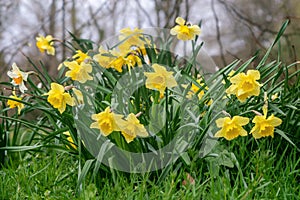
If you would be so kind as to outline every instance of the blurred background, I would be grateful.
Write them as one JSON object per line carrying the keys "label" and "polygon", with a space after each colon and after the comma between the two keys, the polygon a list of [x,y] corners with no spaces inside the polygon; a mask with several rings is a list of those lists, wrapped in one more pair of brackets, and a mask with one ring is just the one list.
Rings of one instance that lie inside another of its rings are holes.
{"label": "blurred background", "polygon": [[[195,0],[42,0],[0,0],[0,67],[1,81],[6,78],[6,72],[15,61],[22,70],[30,67],[22,52],[29,56],[34,60],[42,60],[51,74],[56,73],[58,64],[71,53],[58,44],[55,58],[39,53],[35,45],[35,38],[39,34],[46,35],[50,34],[56,38],[62,40],[70,38],[68,31],[72,32],[78,37],[95,40],[95,49],[105,39],[118,33],[120,29],[127,27],[149,28],[149,27],[172,28],[175,24],[175,17],[180,16],[195,24],[201,23],[202,32],[200,37],[208,54],[220,68],[237,59],[244,61],[260,50],[262,55],[271,44],[284,21],[290,18],[290,23],[281,41],[281,58],[283,62],[290,63],[299,59],[300,35],[300,4],[299,0]],[[278,56],[275,51],[272,55],[275,60]]]}

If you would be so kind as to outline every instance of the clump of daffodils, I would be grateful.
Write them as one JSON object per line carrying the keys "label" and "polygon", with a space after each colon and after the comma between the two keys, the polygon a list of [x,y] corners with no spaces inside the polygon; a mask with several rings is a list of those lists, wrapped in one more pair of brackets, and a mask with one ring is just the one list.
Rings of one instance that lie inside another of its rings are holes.
{"label": "clump of daffodils", "polygon": [[99,129],[102,135],[106,136],[110,135],[113,131],[120,131],[121,133],[124,137],[127,143],[129,143],[133,141],[137,136],[143,137],[147,137],[149,135],[148,134],[145,128],[133,113],[130,113],[125,120],[123,115],[113,113],[109,107],[107,107],[104,111],[97,114],[92,114],[91,118],[96,121],[94,122],[90,125],[90,129],[91,128]]}

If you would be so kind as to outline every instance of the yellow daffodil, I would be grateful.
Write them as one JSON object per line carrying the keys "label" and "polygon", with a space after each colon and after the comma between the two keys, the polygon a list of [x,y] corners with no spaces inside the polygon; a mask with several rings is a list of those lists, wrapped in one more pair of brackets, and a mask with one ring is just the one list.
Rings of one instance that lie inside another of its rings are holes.
{"label": "yellow daffodil", "polygon": [[133,113],[130,113],[127,117],[125,122],[124,120],[119,123],[118,126],[120,127],[121,131],[121,133],[124,137],[127,143],[129,143],[133,141],[137,136],[143,137],[147,137],[148,135],[148,133],[145,128],[140,122],[137,118]]}
{"label": "yellow daffodil", "polygon": [[[75,149],[77,149],[76,145],[75,145],[74,141],[71,136],[69,131],[64,132],[62,133],[67,136],[67,139],[72,147]],[[69,148],[68,145],[67,148]]]}
{"label": "yellow daffodil", "polygon": [[75,98],[74,96],[73,99],[74,97],[74,102],[76,102],[76,104],[84,104],[84,102],[83,95],[81,91],[75,88],[72,88],[72,89],[74,93]]}
{"label": "yellow daffodil", "polygon": [[84,61],[88,59],[89,59],[91,58],[87,55],[89,54],[84,53],[80,50],[77,50],[76,53],[72,58],[76,60],[75,61],[79,64],[80,64]]}
{"label": "yellow daffodil", "polygon": [[[205,90],[208,90],[208,87],[207,86],[205,87],[200,91],[199,91],[201,87],[197,87],[199,86],[193,83],[192,84],[192,85],[189,92],[188,91],[187,98],[192,98],[193,95],[197,94],[198,91],[198,98],[201,99],[205,93]],[[200,86],[204,86],[204,83],[201,83],[202,79],[197,79],[196,81]],[[182,86],[186,88],[187,86],[188,85],[184,85]]]}
{"label": "yellow daffodil", "polygon": [[183,18],[179,17],[177,17],[175,21],[178,25],[171,29],[170,33],[172,34],[170,35],[177,35],[177,38],[180,40],[186,41],[187,40],[193,40],[197,34],[198,35],[199,35],[201,31],[199,27],[200,26],[189,24],[191,23],[186,23],[186,22]]}
{"label": "yellow daffodil", "polygon": [[255,116],[253,120],[251,121],[256,124],[255,125],[250,132],[250,134],[252,134],[255,139],[258,139],[262,137],[266,137],[269,136],[274,137],[274,127],[279,126],[282,122],[281,118],[275,117],[273,114],[267,118],[264,114],[264,116]]}
{"label": "yellow daffodil", "polygon": [[59,84],[55,83],[51,83],[51,90],[47,93],[43,95],[48,95],[47,101],[55,108],[59,110],[60,114],[64,112],[66,108],[66,104],[73,106],[74,104],[74,102],[70,94],[65,92],[65,90],[63,86]]}
{"label": "yellow daffodil", "polygon": [[127,53],[134,49],[135,48],[139,48],[143,46],[144,45],[144,41],[139,37],[142,37],[143,30],[136,28],[132,30],[129,28],[125,28],[120,31],[120,33],[121,33],[119,37],[120,42],[121,42],[119,46],[118,47],[122,53],[123,52]]}
{"label": "yellow daffodil", "polygon": [[278,93],[276,93],[272,95],[271,98],[272,101],[276,100],[279,96]]}
{"label": "yellow daffodil", "polygon": [[66,76],[71,78],[73,80],[77,81],[81,83],[85,83],[88,80],[93,80],[93,77],[88,74],[92,72],[92,65],[88,63],[82,62],[79,64],[78,62],[74,61],[70,62],[64,62],[64,65],[70,69],[70,70],[66,72]]}
{"label": "yellow daffodil", "polygon": [[101,46],[100,46],[99,50],[99,54],[97,54],[93,56],[93,60],[94,60],[99,63],[100,66],[104,68],[109,68],[111,67],[110,64],[115,58],[111,53],[110,51],[106,50]]}
{"label": "yellow daffodil", "polygon": [[227,94],[232,94],[236,95],[239,100],[239,101],[243,102],[249,97],[254,96],[258,96],[260,92],[261,83],[260,85],[256,80],[259,80],[260,78],[260,74],[258,70],[248,70],[247,75],[244,73],[240,73],[231,78],[230,79],[231,84],[232,84],[226,91]]}
{"label": "yellow daffodil", "polygon": [[256,124],[255,125],[250,132],[250,134],[252,134],[255,139],[258,139],[262,137],[266,137],[269,136],[274,137],[274,127],[279,126],[282,122],[282,120],[280,118],[276,117],[272,114],[271,116],[267,117],[268,109],[268,99],[267,94],[265,91],[264,98],[264,102],[265,102],[262,109],[264,114],[263,116],[259,115],[255,116],[253,120],[251,121]]}
{"label": "yellow daffodil", "polygon": [[12,77],[12,84],[15,85],[19,86],[20,91],[21,91],[23,94],[26,89],[27,91],[26,85],[25,87],[24,81],[27,81],[28,75],[34,72],[24,72],[19,69],[15,63],[13,63],[12,68],[12,70],[7,72],[7,74],[11,79]]}
{"label": "yellow daffodil", "polygon": [[[18,111],[18,113],[19,115],[21,111],[24,107],[24,104],[20,102],[12,100],[8,100],[7,103],[10,109],[17,107]],[[14,94],[9,97],[17,100],[22,100],[22,98],[20,97],[18,97]]]}
{"label": "yellow daffodil", "polygon": [[[227,76],[227,80],[231,81],[230,80],[232,76],[233,76],[236,71],[235,70],[231,70],[228,74]],[[225,80],[222,80],[222,84],[225,84]]]}
{"label": "yellow daffodil", "polygon": [[170,72],[165,69],[166,68],[162,66],[157,64],[153,64],[152,66],[154,70],[154,72],[146,72],[143,74],[147,77],[146,84],[146,88],[151,89],[157,90],[161,93],[159,94],[163,94],[166,88],[171,88],[177,86],[177,83],[175,79],[172,74],[174,73],[172,72]]}
{"label": "yellow daffodil", "polygon": [[249,123],[249,119],[245,117],[235,116],[231,119],[230,117],[221,118],[216,120],[217,127],[222,128],[222,129],[218,131],[215,135],[215,137],[223,137],[228,140],[231,140],[239,136],[246,136],[248,132],[241,127]]}
{"label": "yellow daffodil", "polygon": [[123,66],[127,65],[129,69],[134,67],[137,63],[137,65],[141,65],[142,64],[140,59],[136,54],[134,51],[128,52],[130,51],[122,52],[118,51],[115,49],[108,51],[103,49],[102,45],[99,49],[99,54],[94,55],[93,58],[95,61],[99,63],[99,65],[105,68],[112,68],[118,71],[118,72],[122,72],[123,70]]}
{"label": "yellow daffodil", "polygon": [[93,114],[91,117],[92,119],[96,121],[97,122],[93,122],[90,126],[90,128],[94,128],[99,129],[104,136],[108,136],[110,134],[114,131],[120,131],[120,129],[118,126],[118,124],[123,123],[123,115],[116,114],[112,112],[111,111],[109,107],[107,107],[104,111],[97,114]]}
{"label": "yellow daffodil", "polygon": [[46,50],[48,55],[53,55],[54,57],[55,53],[55,49],[53,45],[53,37],[50,35],[48,35],[45,37],[41,35],[38,36],[40,37],[36,37],[36,45],[42,54]]}
{"label": "yellow daffodil", "polygon": [[133,53],[129,54],[126,58],[126,65],[127,65],[129,70],[135,66],[136,65],[140,66],[142,65],[141,60],[138,56]]}
{"label": "yellow daffodil", "polygon": [[[126,58],[123,57],[123,56],[119,56],[113,60],[112,61],[109,65],[109,68],[112,68],[118,71],[118,72],[122,72],[123,71],[123,67],[126,63]],[[116,55],[116,52],[115,53]]]}

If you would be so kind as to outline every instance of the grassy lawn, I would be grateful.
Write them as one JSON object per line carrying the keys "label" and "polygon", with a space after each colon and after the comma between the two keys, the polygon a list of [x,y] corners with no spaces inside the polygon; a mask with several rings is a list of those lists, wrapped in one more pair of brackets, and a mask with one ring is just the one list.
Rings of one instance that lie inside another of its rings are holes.
{"label": "grassy lawn", "polygon": [[[240,153],[236,154],[235,167],[218,166],[215,159],[207,159],[194,163],[190,166],[174,165],[170,170],[168,175],[162,179],[158,180],[156,174],[162,172],[155,172],[142,174],[127,174],[115,171],[111,174],[104,171],[100,171],[97,180],[93,181],[91,175],[85,180],[80,195],[76,195],[76,189],[78,170],[78,161],[75,156],[65,153],[50,152],[38,153],[31,155],[26,155],[25,158],[18,162],[11,160],[8,165],[1,169],[1,182],[0,189],[1,199],[299,199],[300,193],[300,161],[299,152],[287,146],[284,148],[278,146],[274,147],[268,146],[272,148],[265,150],[260,150],[248,152],[246,148],[240,147]],[[187,172],[194,180],[194,182],[187,178]],[[276,151],[276,147],[284,150],[278,150]],[[187,184],[182,184],[185,179]],[[284,143],[279,146],[288,145]],[[239,166],[240,170],[236,167]]]}

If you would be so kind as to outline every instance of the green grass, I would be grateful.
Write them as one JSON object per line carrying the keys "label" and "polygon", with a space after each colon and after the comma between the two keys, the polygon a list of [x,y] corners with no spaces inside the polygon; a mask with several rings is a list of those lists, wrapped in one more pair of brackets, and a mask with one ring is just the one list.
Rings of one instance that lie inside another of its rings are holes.
{"label": "green grass", "polygon": [[[161,181],[157,180],[155,172],[143,174],[126,174],[114,171],[113,178],[107,173],[100,171],[95,182],[90,176],[87,176],[80,195],[76,195],[76,189],[78,169],[78,160],[73,156],[67,153],[47,152],[27,155],[19,163],[11,160],[1,171],[0,189],[1,199],[290,199],[299,199],[300,195],[300,161],[299,152],[286,146],[283,152],[272,149],[267,149],[269,141],[264,141],[256,151],[248,152],[245,146],[240,146],[240,152],[235,155],[231,154],[227,154],[228,161],[233,163],[233,166],[218,165],[219,159],[207,158],[201,161],[193,163],[191,166],[182,166],[178,169],[176,163],[171,169],[169,174]],[[195,180],[195,184],[190,184],[185,186],[181,183],[186,178],[188,172]],[[236,148],[236,144],[229,144],[228,150],[232,150]]]}

